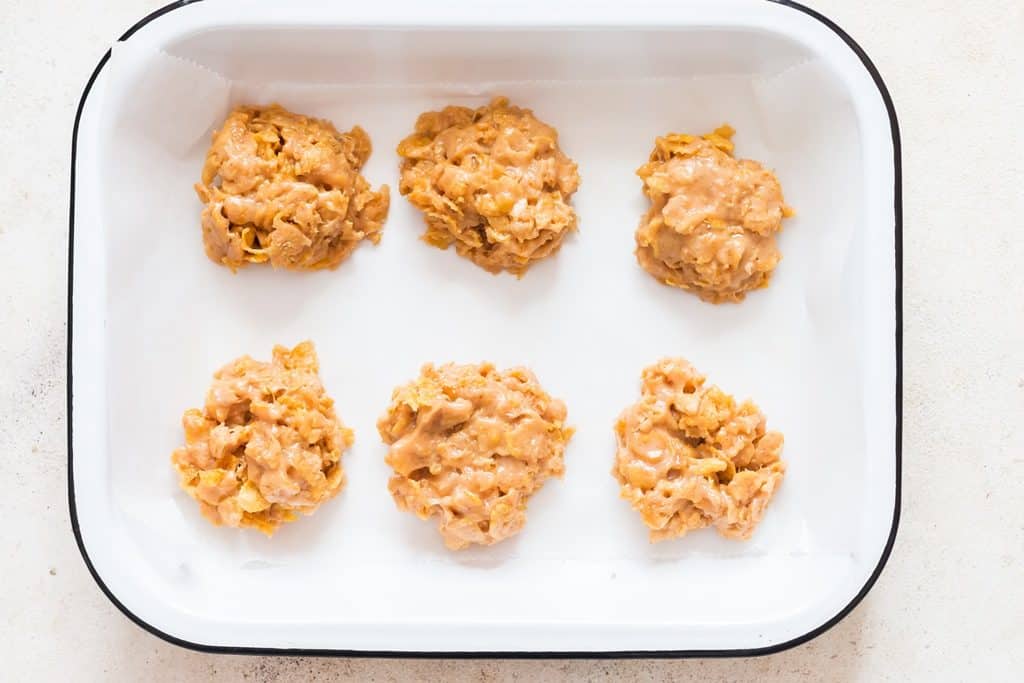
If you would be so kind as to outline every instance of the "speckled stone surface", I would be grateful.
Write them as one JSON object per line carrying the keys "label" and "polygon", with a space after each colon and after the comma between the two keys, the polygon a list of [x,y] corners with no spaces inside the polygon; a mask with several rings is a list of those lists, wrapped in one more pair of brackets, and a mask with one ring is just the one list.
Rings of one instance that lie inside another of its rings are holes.
{"label": "speckled stone surface", "polygon": [[1024,471],[1024,173],[1024,3],[1018,0],[809,0],[854,35],[876,62],[893,92],[903,129],[905,200],[905,416],[903,521],[893,557],[873,592],[845,621],[811,643],[775,656],[747,660],[663,661],[474,661],[334,660],[214,656],[185,651],[156,639],[130,623],[104,598],[87,573],[70,531],[66,498],[65,395],[65,314],[68,181],[72,121],[82,87],[102,53],[123,30],[162,2],[137,0],[1,0],[0,5],[0,298],[0,656],[4,680],[148,681],[219,680],[284,681],[646,680],[757,681],[1010,680],[1024,668]]}

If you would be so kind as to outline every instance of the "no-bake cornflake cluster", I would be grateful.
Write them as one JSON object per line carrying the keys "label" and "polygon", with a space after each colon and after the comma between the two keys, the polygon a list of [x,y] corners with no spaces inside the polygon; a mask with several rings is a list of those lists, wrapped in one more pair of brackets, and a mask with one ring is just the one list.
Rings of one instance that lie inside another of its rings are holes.
{"label": "no-bake cornflake cluster", "polygon": [[388,411],[377,422],[381,437],[390,447],[385,459],[395,472],[387,485],[398,506],[424,519],[435,517],[447,547],[459,550],[471,544],[489,545],[518,533],[526,522],[527,500],[551,477],[560,477],[564,471],[563,452],[574,430],[565,426],[566,406],[546,393],[530,371],[520,367],[501,372],[489,364],[424,366],[418,379],[395,390]]}
{"label": "no-bake cornflake cluster", "polygon": [[206,205],[200,218],[207,257],[234,270],[252,263],[271,263],[274,267],[297,270],[309,270],[338,267],[363,239],[377,244],[389,206],[389,191],[386,185],[375,192],[360,172],[371,153],[370,137],[358,125],[347,133],[339,133],[331,122],[295,114],[275,104],[267,107],[242,106],[233,111],[213,138],[196,192]]}
{"label": "no-bake cornflake cluster", "polygon": [[785,204],[780,184],[774,174],[755,161],[733,158],[732,128],[725,126],[703,137],[674,133],[658,138],[648,162],[636,171],[643,181],[643,190],[652,203],[636,231],[636,256],[641,266],[662,283],[695,292],[702,300],[714,303],[742,301],[748,291],[767,286],[772,272],[782,258],[774,236],[781,230],[783,218],[792,215],[792,209]]}
{"label": "no-bake cornflake cluster", "polygon": [[752,534],[783,477],[786,467],[780,456],[783,444],[782,434],[766,430],[766,418],[750,401],[737,405],[734,399],[716,386],[705,386],[705,377],[684,359],[665,359],[643,370],[641,399],[623,412],[615,427],[618,444],[613,474],[621,485],[621,494],[640,514],[654,542],[681,536],[692,530],[712,526],[727,537],[746,539]]}
{"label": "no-bake cornflake cluster", "polygon": [[565,236],[577,227],[577,216],[569,201],[579,184],[578,166],[559,149],[557,130],[535,118],[531,110],[510,105],[506,98],[498,98],[478,109],[450,106],[438,112],[423,113],[416,123],[415,132],[399,143],[398,154],[402,157],[400,191],[425,214],[427,230],[422,239],[443,250],[454,244],[457,252],[493,274],[503,271],[522,276],[532,264],[558,251]]}
{"label": "no-bake cornflake cluster", "polygon": [[215,372],[203,409],[189,409],[182,418],[186,444],[172,453],[172,461],[179,474],[181,486],[198,502],[203,515],[216,525],[253,527],[271,535],[281,524],[296,519],[297,514],[311,515],[319,505],[337,494],[346,483],[341,457],[353,441],[353,432],[341,423],[320,381],[317,356],[310,341],[290,349],[276,345],[271,362],[261,362],[244,355]]}

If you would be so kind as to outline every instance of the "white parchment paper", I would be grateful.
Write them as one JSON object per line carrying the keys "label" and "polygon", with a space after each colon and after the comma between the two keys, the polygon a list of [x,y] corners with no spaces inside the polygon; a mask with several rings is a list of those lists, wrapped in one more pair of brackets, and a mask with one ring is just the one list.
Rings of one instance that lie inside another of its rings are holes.
{"label": "white parchment paper", "polygon": [[[858,502],[865,483],[861,290],[864,280],[860,138],[853,106],[822,65],[783,54],[762,68],[709,61],[706,73],[663,74],[626,54],[606,76],[567,64],[502,63],[489,72],[533,77],[458,80],[445,65],[431,78],[428,53],[338,68],[366,77],[331,81],[323,61],[310,62],[317,40],[293,37],[293,51],[218,62],[218,44],[196,44],[190,56],[118,44],[110,66],[103,164],[109,301],[106,314],[111,506],[116,506],[147,582],[182,609],[209,620],[382,624],[564,620],[582,623],[670,623],[698,630],[800,609],[801,588],[841,577],[858,542]],[[565,480],[551,482],[531,502],[526,532],[500,546],[450,554],[430,524],[398,511],[385,490],[388,470],[374,425],[394,386],[415,376],[421,363],[450,361],[529,365],[551,393],[564,399],[577,433],[567,452]],[[206,260],[194,191],[210,135],[234,104],[270,102],[370,132],[375,151],[363,172],[373,185],[390,184],[393,204],[380,246],[363,245],[337,271],[302,274],[252,267],[235,274]],[[201,405],[213,370],[242,353],[267,358],[274,343],[293,344],[309,337],[318,345],[324,383],[357,441],[344,460],[350,483],[339,497],[269,540],[254,531],[212,528],[178,486],[168,456],[183,440],[179,417],[186,408]],[[478,105],[503,93],[559,129],[563,149],[578,162],[583,185],[574,198],[581,229],[557,255],[520,279],[490,275],[455,255],[421,243],[422,217],[397,193],[398,161],[394,149],[421,112],[453,104]],[[685,356],[730,394],[753,398],[786,439],[787,478],[756,536],[746,544],[725,540],[708,530],[653,547],[611,476],[614,418],[638,396],[640,369],[668,354]],[[784,257],[770,286],[739,305],[711,306],[686,293],[660,285],[638,267],[632,254],[634,228],[647,205],[634,170],[646,160],[655,136],[670,131],[704,133],[725,121],[737,128],[736,153],[774,168],[796,213],[779,240]]]}

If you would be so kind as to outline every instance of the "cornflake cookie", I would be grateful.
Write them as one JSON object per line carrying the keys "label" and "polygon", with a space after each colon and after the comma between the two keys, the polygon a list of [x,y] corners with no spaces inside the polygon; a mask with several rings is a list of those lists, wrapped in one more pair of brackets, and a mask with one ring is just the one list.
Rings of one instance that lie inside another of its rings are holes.
{"label": "cornflake cookie", "polygon": [[296,513],[311,515],[320,504],[336,495],[346,483],[340,456],[353,442],[353,433],[336,417],[332,399],[326,395],[318,374],[319,366],[313,343],[306,341],[291,349],[275,345],[272,362],[266,363],[244,356],[216,371],[203,409],[189,409],[182,418],[187,445],[173,452],[171,459],[180,476],[181,486],[197,501],[204,516],[216,525],[256,528],[270,536],[282,523],[296,520]]}
{"label": "cornflake cookie", "polygon": [[194,186],[204,206],[201,220],[205,250],[211,260],[235,270],[249,264],[270,262],[274,267],[295,270],[310,270],[338,267],[363,239],[378,244],[389,207],[389,190],[386,185],[374,192],[360,171],[370,155],[372,146],[366,132],[357,126],[347,133],[339,133],[331,122],[295,114],[275,104],[267,107],[243,106],[234,110],[215,134],[202,171],[202,181]]}
{"label": "cornflake cookie", "polygon": [[399,143],[398,153],[402,158],[400,192],[425,214],[427,230],[422,239],[443,250],[454,244],[457,252],[493,274],[506,271],[521,277],[533,263],[558,251],[566,234],[577,228],[577,215],[568,202],[580,183],[576,164],[559,149],[557,130],[535,118],[531,110],[512,106],[505,97],[496,97],[489,105],[476,109],[450,106],[439,112],[426,112],[417,119],[414,133]]}
{"label": "cornflake cookie", "polygon": [[518,533],[526,522],[527,501],[550,476],[561,477],[564,471],[563,452],[574,430],[565,426],[566,406],[547,394],[530,371],[521,367],[501,372],[486,362],[480,365],[424,365],[417,380],[394,390],[390,407],[377,423],[381,437],[390,447],[385,460],[395,471],[387,486],[399,508],[413,512],[422,519],[436,517],[441,535],[449,549],[463,549],[472,544],[490,545]]}
{"label": "cornflake cookie", "polygon": [[636,231],[636,257],[643,268],[664,284],[692,291],[705,301],[713,303],[742,301],[748,291],[767,286],[772,272],[781,258],[775,239],[782,226],[782,219],[794,213],[785,203],[779,182],[775,175],[756,161],[733,158],[732,128],[724,126],[702,137],[673,133],[657,138],[649,162],[636,171],[643,181],[643,190],[652,204]]}
{"label": "cornflake cookie", "polygon": [[745,540],[753,533],[787,469],[779,456],[783,446],[783,434],[766,431],[766,419],[749,400],[737,406],[733,398],[714,386],[705,386],[705,377],[684,359],[664,359],[642,371],[642,398],[623,412],[615,426],[618,446],[613,474],[621,485],[621,494],[640,514],[654,542],[685,535],[688,531],[713,525],[724,536]]}

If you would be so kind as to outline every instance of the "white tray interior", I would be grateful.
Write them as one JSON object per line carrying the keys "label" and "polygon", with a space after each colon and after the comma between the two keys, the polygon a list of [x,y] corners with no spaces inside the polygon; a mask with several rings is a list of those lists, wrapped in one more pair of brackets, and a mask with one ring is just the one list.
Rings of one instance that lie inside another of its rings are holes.
{"label": "white tray interior", "polygon": [[[202,2],[161,16],[115,49],[86,104],[79,137],[75,215],[73,389],[74,492],[83,545],[105,585],[137,618],[178,639],[205,646],[396,651],[544,651],[729,650],[770,647],[807,634],[841,611],[869,580],[890,533],[895,492],[894,153],[886,109],[864,66],[835,33],[800,11],[755,0],[725,2],[642,3],[550,19],[538,2],[489,12],[461,2],[432,16],[426,7],[395,2],[344,10],[314,3]],[[578,431],[567,452],[565,480],[550,482],[532,501],[525,533],[498,546],[451,553],[430,524],[398,511],[384,489],[389,472],[374,424],[395,385],[414,376],[422,363],[450,361],[529,365],[549,391],[565,400]],[[375,150],[364,172],[372,184],[392,187],[392,208],[380,246],[363,246],[337,271],[302,275],[252,267],[235,275],[207,261],[202,250],[194,191],[210,133],[234,103],[270,102],[370,132]],[[253,531],[212,528],[177,485],[168,455],[181,442],[180,413],[201,403],[213,370],[241,353],[267,358],[274,343],[294,344],[308,337],[318,345],[324,382],[357,440],[344,460],[350,483],[338,498],[269,539]],[[578,162],[583,185],[574,199],[581,227],[557,255],[522,278],[493,277],[451,253],[421,243],[422,217],[398,194],[396,146],[421,112],[451,104],[478,105],[505,94],[559,129],[563,149]],[[666,355],[685,356],[727,392],[754,399],[786,439],[787,478],[756,535],[746,544],[719,538],[711,529],[653,546],[610,475],[615,416],[638,395],[640,368]],[[709,131],[725,121],[737,128],[737,152],[774,168],[796,213],[779,239],[784,258],[771,285],[738,305],[712,306],[654,281],[634,263],[633,232],[646,204],[635,174],[659,133]]]}

